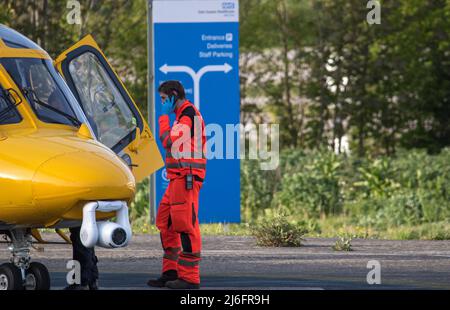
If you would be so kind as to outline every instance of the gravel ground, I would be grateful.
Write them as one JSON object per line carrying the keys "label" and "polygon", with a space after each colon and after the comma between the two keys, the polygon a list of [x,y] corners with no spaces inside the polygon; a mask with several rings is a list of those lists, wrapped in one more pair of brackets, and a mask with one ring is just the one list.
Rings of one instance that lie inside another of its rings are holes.
{"label": "gravel ground", "polygon": [[[304,246],[297,248],[267,248],[257,247],[253,238],[249,237],[219,236],[205,236],[203,240],[202,261],[201,265],[202,285],[204,289],[352,289],[450,289],[450,241],[398,241],[357,239],[352,241],[353,252],[337,252],[331,249],[335,239],[307,239]],[[160,273],[162,253],[159,236],[135,235],[130,245],[126,248],[113,250],[97,249],[100,273],[100,288],[105,289],[148,289],[145,283],[151,277],[155,277]],[[53,289],[61,289],[65,284],[66,271],[65,266],[71,255],[71,245],[50,245],[39,245],[44,251],[32,250],[32,260],[44,263],[51,272]],[[381,285],[368,285],[366,279],[368,271],[367,264],[371,260],[378,260],[381,265]],[[0,244],[0,261],[7,261],[10,256],[5,244]],[[54,241],[60,240],[53,234],[45,234],[44,239]]]}

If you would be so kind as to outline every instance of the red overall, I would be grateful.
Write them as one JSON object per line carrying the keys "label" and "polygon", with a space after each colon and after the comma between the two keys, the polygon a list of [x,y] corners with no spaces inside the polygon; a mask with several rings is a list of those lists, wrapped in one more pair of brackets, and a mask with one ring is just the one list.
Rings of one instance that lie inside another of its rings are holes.
{"label": "red overall", "polygon": [[[159,119],[160,130],[159,135],[163,146],[166,150],[166,164],[167,176],[170,180],[169,185],[160,203],[156,220],[156,225],[160,231],[162,246],[164,250],[163,263],[163,272],[170,270],[177,270],[179,278],[188,282],[198,284],[200,283],[199,267],[201,247],[201,238],[198,217],[198,197],[206,171],[205,145],[206,141],[203,120],[200,113],[193,104],[186,100],[175,107],[176,121],[171,129],[169,116],[163,114]],[[190,173],[194,174],[193,189],[186,189],[186,176]]]}

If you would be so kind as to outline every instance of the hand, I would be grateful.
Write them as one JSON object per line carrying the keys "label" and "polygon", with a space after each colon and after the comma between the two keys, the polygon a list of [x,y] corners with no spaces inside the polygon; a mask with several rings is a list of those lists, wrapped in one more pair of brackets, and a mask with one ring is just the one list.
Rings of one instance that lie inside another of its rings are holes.
{"label": "hand", "polygon": [[175,105],[175,97],[173,96],[168,96],[166,100],[163,102],[162,107],[162,114],[164,115],[168,115],[173,112]]}

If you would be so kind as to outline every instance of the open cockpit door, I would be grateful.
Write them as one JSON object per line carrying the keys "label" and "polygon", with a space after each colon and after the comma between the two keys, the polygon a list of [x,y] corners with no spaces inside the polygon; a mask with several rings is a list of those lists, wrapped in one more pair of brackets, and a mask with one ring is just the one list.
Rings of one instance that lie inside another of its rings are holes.
{"label": "open cockpit door", "polygon": [[97,44],[92,37],[88,35],[63,53],[56,59],[55,65],[65,79],[81,105],[98,140],[110,148],[124,159],[130,166],[138,182],[164,165],[161,155],[149,127],[129,93]]}

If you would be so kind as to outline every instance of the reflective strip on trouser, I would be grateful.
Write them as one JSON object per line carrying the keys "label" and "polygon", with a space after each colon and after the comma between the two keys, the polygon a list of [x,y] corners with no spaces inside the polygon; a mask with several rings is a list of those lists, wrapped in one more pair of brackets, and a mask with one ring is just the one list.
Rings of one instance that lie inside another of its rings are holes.
{"label": "reflective strip on trouser", "polygon": [[200,230],[198,225],[196,225],[196,229],[191,233],[184,233],[180,234],[183,250],[179,256],[178,265],[178,277],[188,282],[193,283],[199,284],[200,282],[199,270],[200,256],[200,252],[193,252],[196,250],[200,250]]}
{"label": "reflective strip on trouser", "polygon": [[193,267],[198,266],[201,259],[201,254],[200,252],[196,253],[185,252],[183,251],[180,256],[181,257],[178,262],[178,264],[184,266],[189,267]]}
{"label": "reflective strip on trouser", "polygon": [[177,262],[179,257],[179,254],[181,250],[181,248],[168,248],[164,249],[164,254],[163,258],[166,259]]}
{"label": "reflective strip on trouser", "polygon": [[180,239],[179,234],[174,231],[171,228],[169,197],[168,190],[167,190],[164,195],[160,203],[157,214],[156,221],[157,226],[160,231],[161,243],[164,250],[164,254],[162,268],[163,273],[169,270],[177,270],[177,263],[178,257],[175,261],[175,251],[177,256],[181,250],[181,243]]}
{"label": "reflective strip on trouser", "polygon": [[164,248],[163,262],[162,267],[162,271],[163,273],[169,270],[177,270],[178,266],[179,255],[181,251],[181,245],[178,234],[174,232],[170,231],[166,231],[163,237],[163,232],[161,232],[161,240],[165,239],[163,243],[163,247],[167,244],[175,247],[170,247]]}
{"label": "reflective strip on trouser", "polygon": [[195,253],[189,252],[184,252],[183,250],[182,255],[185,257],[189,257],[193,259],[200,258],[201,258],[201,253],[199,252]]}
{"label": "reflective strip on trouser", "polygon": [[194,267],[199,265],[199,261],[191,262],[192,261],[187,261],[183,259],[180,259],[178,262],[179,265],[187,267]]}

